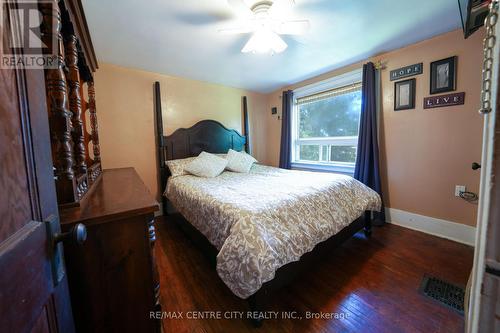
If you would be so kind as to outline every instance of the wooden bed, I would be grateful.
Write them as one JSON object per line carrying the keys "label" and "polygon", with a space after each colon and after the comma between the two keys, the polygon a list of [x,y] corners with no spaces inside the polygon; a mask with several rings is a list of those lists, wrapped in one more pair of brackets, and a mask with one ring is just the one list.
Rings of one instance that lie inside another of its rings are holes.
{"label": "wooden bed", "polygon": [[[245,96],[242,100],[245,135],[241,135],[235,130],[229,129],[218,122],[213,120],[203,120],[189,128],[178,129],[172,134],[168,136],[163,136],[163,123],[160,96],[160,86],[157,81],[154,86],[155,94],[155,108],[157,128],[157,135],[160,187],[162,192],[166,188],[170,173],[165,161],[197,156],[203,151],[211,153],[226,153],[230,149],[249,152],[248,121],[247,101]],[[314,250],[303,255],[299,261],[289,263],[281,267],[276,271],[274,279],[263,284],[257,292],[248,298],[249,307],[253,311],[264,311],[267,297],[275,290],[287,285],[300,273],[308,269],[325,255],[362,229],[368,238],[371,234],[371,220],[367,211],[363,216],[357,219],[329,239],[316,245]],[[169,220],[173,221],[178,224],[181,228],[209,258],[215,266],[218,251],[207,239],[180,214],[174,212],[166,197],[162,195],[163,213],[170,216]],[[263,321],[254,319],[255,326],[260,326]]]}

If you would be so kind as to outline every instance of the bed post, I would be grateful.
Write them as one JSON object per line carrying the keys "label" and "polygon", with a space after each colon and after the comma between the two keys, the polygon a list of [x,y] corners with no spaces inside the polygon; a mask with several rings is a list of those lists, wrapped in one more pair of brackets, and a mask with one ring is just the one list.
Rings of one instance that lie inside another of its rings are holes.
{"label": "bed post", "polygon": [[372,232],[372,226],[371,211],[366,211],[364,214],[364,233],[367,238],[371,236]]}
{"label": "bed post", "polygon": [[[260,296],[260,292],[258,290],[258,292],[250,296],[247,300],[250,310],[252,313],[256,312],[261,313],[259,312],[263,312],[262,301]],[[251,321],[253,326],[257,328],[262,326],[263,322],[263,320],[260,316],[256,315],[258,316],[252,316]]]}
{"label": "bed post", "polygon": [[244,126],[245,146],[245,152],[249,154],[250,154],[250,143],[248,117],[247,97],[245,96],[243,96],[243,108]]}
{"label": "bed post", "polygon": [[162,211],[163,215],[167,215],[167,199],[163,196],[163,192],[166,186],[167,178],[167,172],[165,162],[164,146],[163,125],[162,112],[161,103],[160,84],[157,80],[154,84],[155,110],[155,114],[157,130],[158,159],[160,176],[160,191],[162,199]]}

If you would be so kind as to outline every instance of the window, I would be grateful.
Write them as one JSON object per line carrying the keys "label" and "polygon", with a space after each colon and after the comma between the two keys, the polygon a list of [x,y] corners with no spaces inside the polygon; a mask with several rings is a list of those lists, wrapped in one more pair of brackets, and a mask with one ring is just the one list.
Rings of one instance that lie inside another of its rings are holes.
{"label": "window", "polygon": [[293,168],[320,169],[350,173],[354,172],[358,139],[361,108],[361,71],[356,71],[293,92],[295,97],[292,121],[292,164]]}

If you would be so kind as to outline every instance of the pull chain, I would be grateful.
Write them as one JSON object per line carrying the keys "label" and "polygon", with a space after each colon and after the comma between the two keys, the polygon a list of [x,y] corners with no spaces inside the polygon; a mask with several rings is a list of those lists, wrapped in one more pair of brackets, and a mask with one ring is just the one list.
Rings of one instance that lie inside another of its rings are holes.
{"label": "pull chain", "polygon": [[492,111],[491,100],[492,72],[494,60],[494,47],[496,43],[495,26],[498,20],[499,3],[498,0],[493,0],[490,5],[488,17],[485,20],[486,32],[486,36],[483,43],[483,50],[484,54],[483,59],[482,78],[481,107],[478,113],[487,114]]}

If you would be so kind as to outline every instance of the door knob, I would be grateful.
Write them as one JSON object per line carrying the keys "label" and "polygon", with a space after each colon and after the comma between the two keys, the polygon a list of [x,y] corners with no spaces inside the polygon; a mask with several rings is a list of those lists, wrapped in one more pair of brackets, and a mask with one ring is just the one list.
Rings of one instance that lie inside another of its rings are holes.
{"label": "door knob", "polygon": [[63,247],[61,241],[74,241],[77,245],[81,245],[87,238],[87,233],[85,225],[78,223],[68,232],[64,233],[60,233],[60,226],[58,214],[49,215],[44,222],[46,226],[47,233],[47,237],[51,246],[49,246],[49,257],[50,257],[53,280],[55,286],[57,286],[63,279],[65,275],[65,271],[63,257]]}
{"label": "door knob", "polygon": [[472,163],[472,168],[473,170],[477,170],[477,169],[481,168],[481,165],[475,162]]}
{"label": "door knob", "polygon": [[78,245],[80,245],[84,243],[87,238],[87,233],[85,225],[81,223],[77,223],[70,231],[64,233],[56,234],[54,238],[54,243],[56,244],[62,241],[64,242],[67,241],[71,241]]}

